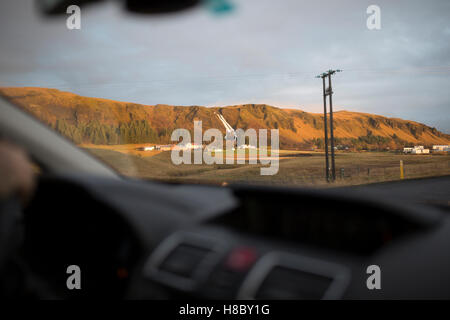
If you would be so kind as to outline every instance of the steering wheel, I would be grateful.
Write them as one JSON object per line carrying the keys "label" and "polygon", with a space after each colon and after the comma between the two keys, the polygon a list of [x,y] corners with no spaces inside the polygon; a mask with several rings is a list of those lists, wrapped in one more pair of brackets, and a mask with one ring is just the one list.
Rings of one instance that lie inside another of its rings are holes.
{"label": "steering wheel", "polygon": [[1,201],[0,202],[0,274],[3,274],[5,266],[18,251],[24,239],[24,231],[23,218],[22,205],[17,197],[9,197],[11,198]]}

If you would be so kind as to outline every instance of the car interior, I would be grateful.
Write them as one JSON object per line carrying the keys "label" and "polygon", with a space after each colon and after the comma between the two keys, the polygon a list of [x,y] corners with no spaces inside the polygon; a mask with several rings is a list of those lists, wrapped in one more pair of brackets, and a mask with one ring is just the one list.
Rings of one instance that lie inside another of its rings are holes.
{"label": "car interior", "polygon": [[[1,248],[2,295],[49,299],[91,298],[102,297],[137,299],[376,299],[449,299],[450,292],[450,268],[450,223],[448,207],[430,203],[416,203],[396,195],[395,188],[382,196],[368,191],[350,192],[345,188],[313,189],[243,185],[239,184],[223,186],[153,182],[123,177],[41,123],[5,101],[1,99],[0,118],[0,135],[25,149],[40,169],[36,193],[24,209],[14,197],[3,204],[2,225],[5,248]],[[82,290],[66,290],[66,266],[79,265],[83,273]],[[367,286],[368,268],[372,265],[380,266],[382,273],[382,290],[369,290]]]}
{"label": "car interior", "polygon": [[[0,2],[0,298],[23,300],[164,300],[200,303],[234,300],[247,306],[284,300],[450,300],[450,142],[448,78],[450,71],[450,6],[448,1],[367,1],[173,0],[25,0]],[[14,183],[23,172],[9,173],[3,151],[20,150],[32,168],[33,189],[27,198]],[[215,155],[223,162],[200,163],[174,162],[173,153],[180,152]],[[198,124],[219,134],[187,142],[174,134],[179,129],[191,138]],[[240,141],[237,132],[254,132],[254,140],[244,134]],[[273,176],[262,171],[277,164]],[[294,306],[299,317],[305,311]]]}

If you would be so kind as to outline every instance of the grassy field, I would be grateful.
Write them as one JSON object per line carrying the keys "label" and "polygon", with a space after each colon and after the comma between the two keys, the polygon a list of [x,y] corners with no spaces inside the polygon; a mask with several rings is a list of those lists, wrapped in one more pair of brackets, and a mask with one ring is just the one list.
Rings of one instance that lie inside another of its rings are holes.
{"label": "grassy field", "polygon": [[324,154],[319,152],[280,151],[280,157],[279,172],[273,176],[260,176],[260,170],[261,164],[253,165],[246,164],[242,165],[205,165],[174,165],[171,160],[171,152],[135,152],[136,145],[104,146],[89,146],[85,145],[84,148],[98,158],[107,163],[122,174],[127,176],[168,181],[204,182],[216,184],[233,183],[247,183],[317,187],[323,187],[341,185],[353,185],[396,180],[400,178],[399,161],[403,160],[405,172],[405,179],[446,175],[450,175],[450,155],[407,155],[384,152],[336,153],[336,173],[337,179],[334,184],[326,184],[324,169]]}

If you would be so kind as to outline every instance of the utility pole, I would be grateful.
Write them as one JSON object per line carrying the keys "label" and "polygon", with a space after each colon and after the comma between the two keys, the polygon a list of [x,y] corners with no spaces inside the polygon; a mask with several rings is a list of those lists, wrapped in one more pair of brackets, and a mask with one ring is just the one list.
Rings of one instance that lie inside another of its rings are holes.
{"label": "utility pole", "polygon": [[332,94],[333,94],[331,82],[331,76],[334,72],[334,70],[331,74],[330,72],[328,76],[329,84],[329,94],[330,114],[330,137],[331,141],[330,146],[331,144],[331,149],[332,169],[331,167],[332,173],[332,181],[336,181],[335,162],[335,157],[334,136],[333,119],[332,98]]}
{"label": "utility pole", "polygon": [[[332,98],[333,90],[332,92],[331,76],[337,72],[342,72],[342,70],[330,70],[320,75],[316,76],[316,78],[323,78],[323,88],[324,110],[324,126],[325,148],[326,172],[326,179],[328,182],[335,181],[336,177],[335,162],[335,157],[334,134],[333,119]],[[328,135],[326,97],[329,96],[330,112],[330,136],[331,158],[331,167],[330,169],[329,160]],[[326,88],[326,79],[328,76],[328,88]]]}
{"label": "utility pole", "polygon": [[326,101],[325,82],[325,77],[322,77],[323,81],[323,91],[324,111],[324,135],[325,155],[326,164],[325,171],[325,175],[327,182],[330,182],[329,169],[329,165],[328,146],[328,142],[327,115]]}

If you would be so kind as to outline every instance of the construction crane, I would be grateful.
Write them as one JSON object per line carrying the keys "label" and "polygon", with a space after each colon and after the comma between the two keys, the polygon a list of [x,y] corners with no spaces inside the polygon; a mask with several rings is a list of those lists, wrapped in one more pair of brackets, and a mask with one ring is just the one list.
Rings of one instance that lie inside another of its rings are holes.
{"label": "construction crane", "polygon": [[222,114],[216,113],[215,111],[215,113],[218,118],[222,123],[224,126],[226,131],[226,135],[225,139],[228,140],[234,140],[235,144],[237,140],[237,136],[235,131],[231,126],[225,119]]}

